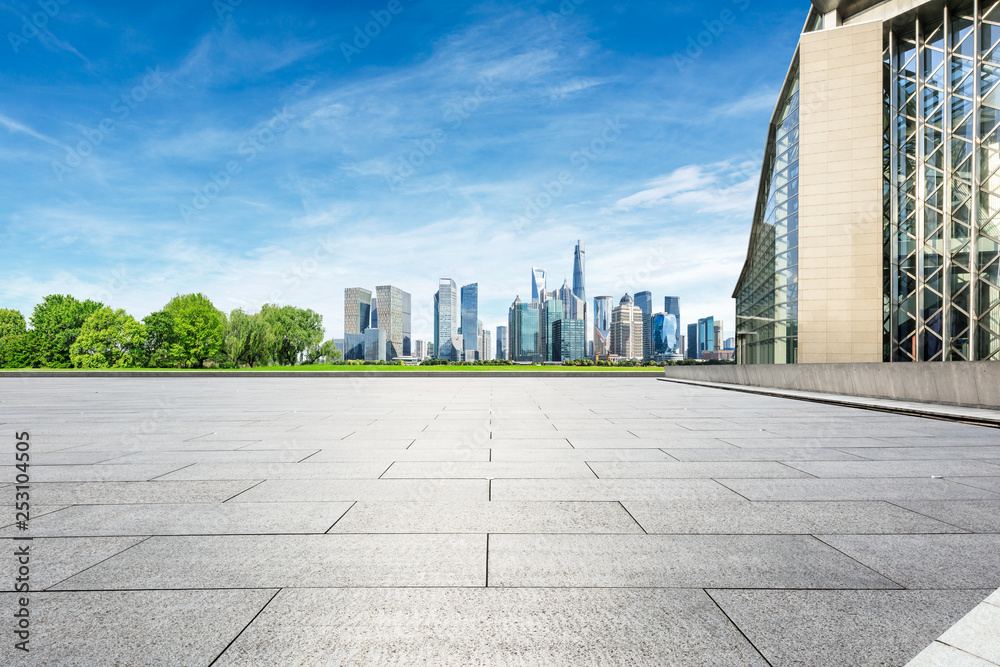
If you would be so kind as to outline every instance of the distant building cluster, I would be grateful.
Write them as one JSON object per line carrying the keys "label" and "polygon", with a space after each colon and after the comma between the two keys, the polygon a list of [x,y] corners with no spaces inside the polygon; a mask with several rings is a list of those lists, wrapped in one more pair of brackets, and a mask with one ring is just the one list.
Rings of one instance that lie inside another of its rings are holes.
{"label": "distant building cluster", "polygon": [[574,250],[572,287],[566,279],[558,289],[548,290],[546,269],[531,267],[531,301],[516,297],[508,311],[507,326],[497,326],[495,333],[484,329],[479,310],[479,283],[460,286],[452,278],[440,278],[434,298],[434,341],[411,341],[411,295],[394,286],[377,286],[375,293],[361,287],[345,288],[345,336],[341,343],[345,360],[418,362],[427,359],[461,362],[508,360],[518,363],[554,364],[587,359],[602,361],[664,361],[732,359],[735,339],[723,339],[722,321],[709,317],[688,326],[686,336],[682,334],[679,296],[665,296],[663,310],[655,313],[653,294],[647,291],[623,295],[616,304],[612,296],[596,296],[590,304],[586,297],[585,245],[579,240]]}

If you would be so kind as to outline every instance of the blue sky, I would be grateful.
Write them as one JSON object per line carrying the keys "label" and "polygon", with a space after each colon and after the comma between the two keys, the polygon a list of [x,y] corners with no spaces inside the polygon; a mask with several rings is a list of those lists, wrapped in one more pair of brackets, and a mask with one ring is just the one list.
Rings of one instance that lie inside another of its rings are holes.
{"label": "blue sky", "polygon": [[683,323],[713,314],[733,330],[732,290],[743,262],[769,117],[809,6],[793,0],[725,0],[681,3],[586,0],[457,3],[432,0],[326,2],[237,0],[158,3],[93,3],[82,0],[0,1],[0,193],[0,305],[25,313],[50,292],[98,299],[142,318],[178,293],[204,291],[224,311],[275,302],[311,308],[323,314],[328,338],[343,335],[343,288],[393,284],[413,293],[413,336],[432,338],[432,298],[439,276],[480,284],[480,317],[490,330],[504,323],[513,297],[530,295],[530,267],[546,267],[551,289],[571,278],[575,240],[586,240],[588,297],[652,290],[656,304],[666,295],[680,295]]}

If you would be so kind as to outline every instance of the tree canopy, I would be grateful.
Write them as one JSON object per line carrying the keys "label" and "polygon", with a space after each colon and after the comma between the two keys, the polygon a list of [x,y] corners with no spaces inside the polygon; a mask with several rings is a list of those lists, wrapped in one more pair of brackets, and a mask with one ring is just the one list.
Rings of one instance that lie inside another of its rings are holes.
{"label": "tree canopy", "polygon": [[74,366],[80,368],[119,368],[135,366],[138,359],[143,355],[146,334],[145,327],[122,309],[114,310],[108,307],[103,307],[93,312],[84,323],[76,340],[71,347],[71,359]]}
{"label": "tree canopy", "polygon": [[169,360],[177,365],[188,367],[200,367],[221,352],[226,322],[225,315],[214,307],[211,301],[201,293],[175,296],[164,308],[163,312],[169,316],[170,329]]}
{"label": "tree canopy", "polygon": [[301,356],[310,349],[321,344],[324,337],[324,329],[322,325],[322,316],[311,310],[265,303],[260,314],[270,327],[276,338],[274,352],[277,363],[284,365],[293,365],[299,361]]}
{"label": "tree canopy", "polygon": [[84,323],[91,314],[103,306],[99,303],[91,300],[80,301],[69,295],[49,295],[44,298],[42,303],[35,306],[31,319],[32,328],[38,335],[40,363],[45,366],[56,368],[67,368],[71,366],[71,347],[76,340]]}

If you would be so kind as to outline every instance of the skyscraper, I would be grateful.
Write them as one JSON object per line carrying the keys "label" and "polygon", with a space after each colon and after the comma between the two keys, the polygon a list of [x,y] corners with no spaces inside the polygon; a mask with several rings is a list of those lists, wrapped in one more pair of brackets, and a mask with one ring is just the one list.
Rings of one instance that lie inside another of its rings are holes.
{"label": "skyscraper", "polygon": [[387,360],[402,356],[410,356],[411,350],[411,295],[397,287],[387,285],[376,287],[377,298],[380,311],[379,318],[380,329],[386,331],[387,347]]}
{"label": "skyscraper", "polygon": [[555,334],[554,327],[557,322],[563,319],[563,302],[559,299],[549,299],[542,304],[540,322],[540,340],[541,354],[544,361],[558,361],[561,347],[558,338]]}
{"label": "skyscraper", "polygon": [[378,328],[378,320],[377,301],[377,297],[373,297],[371,301],[371,321],[370,328]]}
{"label": "skyscraper", "polygon": [[686,358],[691,359],[696,359],[700,358],[698,351],[698,323],[694,323],[687,326],[686,347]]}
{"label": "skyscraper", "polygon": [[458,361],[462,345],[461,340],[458,336],[459,318],[459,299],[457,285],[453,279],[440,278],[439,283],[439,288],[434,298],[435,306],[435,330],[434,353],[437,359]]}
{"label": "skyscraper", "polygon": [[715,350],[715,326],[713,317],[699,319],[697,325],[697,358],[701,359],[704,352],[711,352]]}
{"label": "skyscraper", "polygon": [[540,344],[539,319],[540,311],[538,303],[523,303],[518,296],[509,311],[510,353],[510,359],[519,362],[541,363],[542,359]]}
{"label": "skyscraper", "polygon": [[610,296],[600,296],[594,298],[594,352],[595,356],[607,356],[610,352],[610,339],[611,319],[613,307],[613,298]]}
{"label": "skyscraper", "polygon": [[468,360],[468,353],[473,352],[477,357],[479,348],[478,339],[478,282],[461,287],[461,323],[463,343],[463,349],[466,360]]}
{"label": "skyscraper", "polygon": [[481,359],[485,361],[493,359],[493,354],[491,337],[491,333],[488,329],[482,331]]}
{"label": "skyscraper", "polygon": [[576,319],[563,319],[555,322],[553,326],[554,338],[558,345],[558,353],[553,360],[563,362],[577,360],[585,358],[585,321]]}
{"label": "skyscraper", "polygon": [[359,287],[345,288],[345,303],[344,318],[345,334],[361,334],[368,328],[371,317],[372,294],[369,290]]}
{"label": "skyscraper", "polygon": [[651,339],[651,319],[653,308],[653,298],[651,292],[646,291],[636,293],[634,301],[635,305],[642,311],[642,321],[643,359],[648,360],[652,358]]}
{"label": "skyscraper", "polygon": [[546,273],[544,269],[535,267],[532,267],[532,303],[539,303],[545,299],[546,281]]}
{"label": "skyscraper", "polygon": [[658,361],[676,361],[685,358],[681,349],[683,336],[680,335],[680,329],[676,318],[673,314],[660,312],[652,315],[650,319],[651,323],[651,359]]}
{"label": "skyscraper", "polygon": [[578,240],[574,253],[573,290],[574,295],[582,304],[582,314],[574,315],[574,319],[583,319],[585,323],[585,356],[594,356],[594,338],[593,313],[590,309],[586,295],[585,282],[585,248],[583,240]]}
{"label": "skyscraper", "polygon": [[631,295],[625,294],[620,301],[619,306],[612,311],[611,334],[611,353],[625,359],[642,360],[643,356],[643,333],[642,319],[643,315],[641,309],[635,305]]}
{"label": "skyscraper", "polygon": [[508,359],[509,355],[508,326],[498,326],[496,329],[496,359],[500,360],[504,360]]}
{"label": "skyscraper", "polygon": [[664,310],[665,320],[663,324],[664,330],[664,335],[668,341],[673,337],[676,342],[672,345],[668,345],[667,350],[668,360],[684,359],[685,351],[683,344],[684,337],[681,333],[681,325],[679,303],[679,297],[666,296],[664,303]]}

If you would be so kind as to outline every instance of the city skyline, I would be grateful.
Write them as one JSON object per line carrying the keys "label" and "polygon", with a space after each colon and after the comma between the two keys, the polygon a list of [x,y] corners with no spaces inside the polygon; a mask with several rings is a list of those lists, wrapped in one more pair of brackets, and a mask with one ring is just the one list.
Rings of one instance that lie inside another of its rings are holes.
{"label": "city skyline", "polygon": [[[0,172],[8,206],[0,216],[3,303],[26,314],[48,293],[101,300],[142,318],[178,293],[204,292],[223,311],[272,303],[308,306],[320,313],[329,332],[343,331],[341,290],[354,285],[398,284],[414,294],[414,337],[431,339],[436,275],[425,273],[428,265],[464,284],[478,281],[485,328],[500,325],[513,294],[531,298],[510,265],[546,266],[552,286],[573,278],[573,243],[586,237],[588,293],[679,293],[691,310],[734,320],[730,295],[744,253],[768,118],[788,64],[785,48],[796,40],[806,9],[794,2],[732,3],[732,20],[707,48],[696,45],[706,22],[719,21],[721,8],[708,5],[611,7],[584,2],[565,15],[556,1],[455,7],[436,2],[406,3],[378,39],[348,60],[341,47],[370,18],[369,9],[290,2],[277,9],[236,2],[220,14],[211,3],[179,2],[152,12],[135,7],[63,6],[42,34],[10,52],[1,80],[0,128],[5,156]],[[701,85],[728,70],[731,57],[742,62],[746,75],[723,91]],[[18,271],[17,249],[44,248],[32,257],[32,272]],[[9,31],[21,26],[20,15],[4,12]],[[32,95],[16,93],[30,79]]]}

